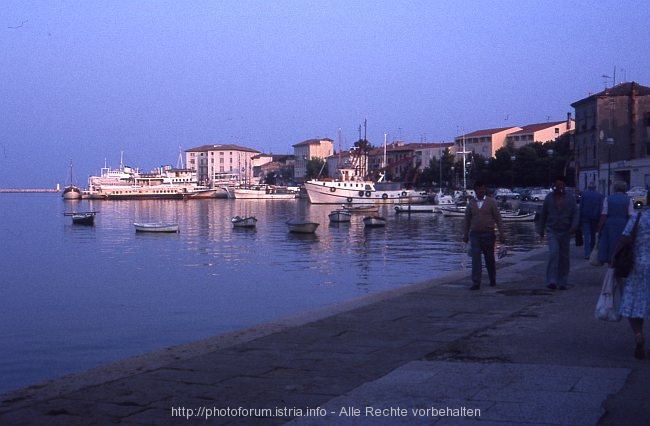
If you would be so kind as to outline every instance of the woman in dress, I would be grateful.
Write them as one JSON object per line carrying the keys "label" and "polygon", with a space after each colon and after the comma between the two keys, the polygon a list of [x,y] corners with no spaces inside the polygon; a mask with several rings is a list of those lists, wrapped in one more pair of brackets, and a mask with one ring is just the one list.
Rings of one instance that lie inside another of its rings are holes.
{"label": "woman in dress", "polygon": [[610,263],[615,248],[619,238],[630,216],[634,213],[634,209],[632,199],[625,193],[627,186],[625,182],[619,181],[614,183],[614,193],[605,198],[598,227],[599,231],[599,241],[598,260],[602,263]]}
{"label": "woman in dress", "polygon": [[[624,279],[623,293],[620,308],[621,315],[627,318],[635,336],[635,345],[634,356],[640,360],[646,357],[643,328],[644,320],[650,311],[650,281],[647,277],[650,272],[650,210],[646,210],[642,213],[638,212],[641,216],[639,222],[633,247],[634,257],[634,264],[629,276]],[[636,222],[636,213],[627,222],[623,232],[624,238],[630,235]]]}

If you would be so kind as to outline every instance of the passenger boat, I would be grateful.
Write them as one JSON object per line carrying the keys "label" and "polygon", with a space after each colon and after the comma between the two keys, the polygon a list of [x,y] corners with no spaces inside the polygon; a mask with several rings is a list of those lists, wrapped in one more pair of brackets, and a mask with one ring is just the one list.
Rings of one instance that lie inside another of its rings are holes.
{"label": "passenger boat", "polygon": [[252,228],[256,226],[257,220],[254,216],[252,216],[244,217],[236,216],[231,219],[231,222],[235,228]]}
{"label": "passenger boat", "polygon": [[233,193],[235,199],[253,199],[276,200],[295,200],[297,195],[296,192],[285,187],[269,185],[255,185],[247,188],[234,188]]}
{"label": "passenger boat", "polygon": [[315,232],[319,225],[319,223],[311,222],[303,220],[297,219],[291,220],[286,222],[289,228],[289,231],[295,233],[301,233],[310,234]]}
{"label": "passenger boat", "polygon": [[337,209],[330,212],[328,215],[330,222],[335,223],[346,222],[350,222],[351,218],[351,214],[349,211],[341,209]]}
{"label": "passenger boat", "polygon": [[167,223],[159,222],[157,223],[134,223],[135,231],[138,232],[163,233],[179,233],[179,225],[176,223]]}
{"label": "passenger boat", "polygon": [[219,188],[211,188],[198,184],[196,171],[168,166],[155,169],[148,173],[142,173],[138,170],[121,164],[119,169],[102,168],[99,176],[90,176],[88,182],[88,189],[83,192],[83,198],[112,200],[164,199],[216,198],[218,192],[223,191]]}
{"label": "passenger boat", "polygon": [[94,225],[95,214],[98,212],[92,211],[88,212],[76,212],[64,213],[65,216],[71,216],[73,224],[90,226]]}
{"label": "passenger boat", "polygon": [[386,225],[387,220],[384,218],[380,216],[367,216],[363,218],[363,220],[365,227],[382,227]]}

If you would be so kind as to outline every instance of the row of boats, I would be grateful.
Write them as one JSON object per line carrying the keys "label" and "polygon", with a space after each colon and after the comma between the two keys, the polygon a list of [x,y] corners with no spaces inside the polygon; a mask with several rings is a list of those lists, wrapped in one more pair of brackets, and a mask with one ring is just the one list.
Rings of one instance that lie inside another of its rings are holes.
{"label": "row of boats", "polygon": [[[168,222],[137,222],[133,224],[136,232],[172,233],[179,233],[179,227],[178,223]],[[71,217],[73,225],[93,226],[98,211],[78,212],[74,211],[72,212],[65,212],[63,215]]]}

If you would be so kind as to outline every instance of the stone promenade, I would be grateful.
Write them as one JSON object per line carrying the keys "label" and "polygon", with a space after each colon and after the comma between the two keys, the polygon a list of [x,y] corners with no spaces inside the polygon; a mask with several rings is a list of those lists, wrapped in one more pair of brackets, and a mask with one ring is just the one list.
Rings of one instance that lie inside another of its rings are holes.
{"label": "stone promenade", "polygon": [[650,361],[633,359],[633,336],[626,321],[610,323],[595,320],[592,316],[605,268],[591,266],[581,257],[582,249],[573,247],[570,285],[567,291],[548,291],[544,286],[546,249],[509,256],[499,262],[497,287],[470,292],[468,274],[464,272],[232,333],[130,359],[0,396],[0,425],[210,425],[319,425],[323,424],[364,425],[650,425]]}

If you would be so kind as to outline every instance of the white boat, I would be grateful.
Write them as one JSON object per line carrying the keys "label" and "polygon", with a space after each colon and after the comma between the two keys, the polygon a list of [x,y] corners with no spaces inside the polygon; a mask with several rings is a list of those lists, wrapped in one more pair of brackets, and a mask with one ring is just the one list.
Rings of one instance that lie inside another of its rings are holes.
{"label": "white boat", "polygon": [[252,228],[256,226],[257,220],[254,216],[252,216],[244,217],[236,216],[231,219],[231,222],[235,228]]}
{"label": "white boat", "polygon": [[367,227],[382,227],[386,225],[386,219],[380,216],[367,216],[363,218],[364,225]]}
{"label": "white boat", "polygon": [[135,231],[138,232],[164,233],[175,233],[179,232],[179,225],[176,223],[168,223],[159,222],[155,223],[134,223]]}
{"label": "white boat", "polygon": [[246,188],[234,188],[233,193],[235,199],[253,199],[276,200],[295,200],[297,193],[285,187],[266,185],[257,185]]}
{"label": "white boat", "polygon": [[301,233],[310,234],[315,232],[319,225],[319,223],[311,222],[303,220],[295,219],[286,222],[289,228],[289,231],[295,233]]}
{"label": "white boat", "polygon": [[65,200],[76,200],[82,198],[82,192],[80,188],[74,184],[73,177],[73,171],[72,160],[69,166],[69,185],[65,186],[62,192],[62,198]]}
{"label": "white boat", "polygon": [[396,213],[434,213],[438,209],[438,205],[426,204],[399,204],[394,207]]}
{"label": "white boat", "polygon": [[444,217],[464,217],[465,215],[465,207],[443,207],[440,210]]}
{"label": "white boat", "polygon": [[330,222],[335,223],[346,222],[350,222],[351,218],[351,214],[348,210],[339,209],[337,210],[331,211],[328,215]]}
{"label": "white boat", "polygon": [[[506,210],[501,212],[502,221],[507,222],[525,222],[534,221],[535,217],[535,212],[527,213],[522,213],[518,210]],[[465,217],[465,208],[456,207],[458,208],[442,208],[443,216],[448,217]]]}

